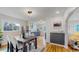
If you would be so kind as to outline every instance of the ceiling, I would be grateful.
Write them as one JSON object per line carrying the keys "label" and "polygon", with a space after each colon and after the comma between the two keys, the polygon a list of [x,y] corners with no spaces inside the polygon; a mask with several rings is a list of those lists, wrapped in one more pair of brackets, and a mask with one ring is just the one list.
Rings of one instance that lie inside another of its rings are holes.
{"label": "ceiling", "polygon": [[79,8],[77,8],[73,13],[69,19],[69,21],[73,21],[71,22],[75,21],[79,22]]}
{"label": "ceiling", "polygon": [[[24,20],[33,20],[31,19],[36,20],[45,19],[49,17],[62,16],[63,16],[65,12],[68,8],[66,7],[0,7],[0,14],[2,14],[13,17]],[[29,16],[27,13],[28,10],[31,10],[32,12],[33,13]]]}

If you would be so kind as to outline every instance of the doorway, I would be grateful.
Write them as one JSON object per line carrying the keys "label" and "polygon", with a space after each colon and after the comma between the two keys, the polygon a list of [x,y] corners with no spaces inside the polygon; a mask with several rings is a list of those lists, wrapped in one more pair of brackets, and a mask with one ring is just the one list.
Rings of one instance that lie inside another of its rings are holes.
{"label": "doorway", "polygon": [[79,8],[77,8],[69,18],[68,21],[68,43],[69,47],[73,48],[74,49],[79,50]]}

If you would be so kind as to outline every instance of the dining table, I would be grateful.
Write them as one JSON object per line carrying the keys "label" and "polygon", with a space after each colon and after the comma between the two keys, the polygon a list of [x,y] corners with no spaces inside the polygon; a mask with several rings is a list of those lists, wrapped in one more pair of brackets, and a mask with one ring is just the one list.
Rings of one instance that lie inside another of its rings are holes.
{"label": "dining table", "polygon": [[[18,43],[22,43],[23,45],[23,49],[24,47],[23,52],[26,52],[27,50],[27,45],[25,44],[30,44],[31,45],[30,42],[33,42],[34,44],[35,49],[37,49],[37,37],[35,36],[29,36],[24,39],[18,40],[17,39]],[[31,46],[28,48],[31,50]]]}

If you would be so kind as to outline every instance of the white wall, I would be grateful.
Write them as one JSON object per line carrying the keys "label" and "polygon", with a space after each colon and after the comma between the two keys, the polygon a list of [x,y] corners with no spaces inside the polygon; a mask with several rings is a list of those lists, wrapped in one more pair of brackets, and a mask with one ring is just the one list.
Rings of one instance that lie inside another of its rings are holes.
{"label": "white wall", "polygon": [[[21,31],[5,31],[3,30],[4,26],[4,23],[7,22],[15,24],[20,24],[20,26],[26,26],[27,25],[27,21],[22,20],[12,17],[5,15],[0,14],[0,23],[2,26],[3,36],[4,40],[2,44],[3,45],[7,44],[6,40],[7,40],[11,39],[9,40],[14,40],[11,42],[15,42],[14,37],[16,36],[20,36],[21,35]],[[7,37],[8,34],[9,38],[9,39]],[[21,29],[21,28],[20,27],[20,29]]]}
{"label": "white wall", "polygon": [[3,28],[5,22],[13,23],[18,24],[20,24],[22,26],[26,26],[27,25],[27,21],[22,20],[12,17],[0,14],[0,18],[2,25]]}
{"label": "white wall", "polygon": [[[65,20],[62,16],[60,17],[48,18],[49,19],[45,20],[46,24],[45,22],[46,28],[47,37],[46,42],[50,42],[50,32],[57,33],[55,32],[60,33],[65,33],[65,43],[64,47],[67,47],[67,40],[66,35],[65,26],[66,22],[65,24]],[[58,28],[53,27],[54,22],[55,23],[59,22],[57,23],[61,22],[62,26]]]}
{"label": "white wall", "polygon": [[77,8],[73,13],[71,16],[68,20],[68,34],[70,35],[74,33],[75,31],[76,33],[74,26],[74,25],[79,24],[79,8]]}
{"label": "white wall", "polygon": [[[41,30],[42,32],[46,32],[46,37],[47,35],[46,39],[46,42],[50,42],[50,32],[57,33],[55,32],[60,33],[65,33],[65,45],[63,46],[67,47],[67,42],[66,33],[65,26],[66,22],[65,24],[65,19],[61,16],[56,16],[58,17],[54,17],[48,18],[44,20],[40,21],[40,20],[33,22],[34,23],[37,25],[37,28],[41,27],[39,28],[44,27],[46,27],[46,30]],[[55,23],[61,23],[62,26],[58,28],[53,27],[54,22]]]}
{"label": "white wall", "polygon": [[[21,26],[26,26],[27,25],[27,21],[22,20],[12,17],[11,17],[4,15],[0,14],[0,20],[1,22],[0,23],[2,23],[2,29],[4,37],[5,39],[6,35],[7,35],[11,37],[20,36],[21,34]],[[20,24],[20,30],[18,31],[4,31],[4,23],[7,22],[15,24]]]}

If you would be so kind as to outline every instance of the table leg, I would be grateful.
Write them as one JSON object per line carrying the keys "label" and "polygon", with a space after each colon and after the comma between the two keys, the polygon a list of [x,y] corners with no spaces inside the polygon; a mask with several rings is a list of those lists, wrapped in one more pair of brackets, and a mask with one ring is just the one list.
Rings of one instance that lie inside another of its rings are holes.
{"label": "table leg", "polygon": [[31,43],[29,43],[29,50],[31,50]]}
{"label": "table leg", "polygon": [[27,48],[26,43],[24,43],[23,52],[27,52]]}
{"label": "table leg", "polygon": [[35,49],[37,49],[37,38],[35,38]]}

